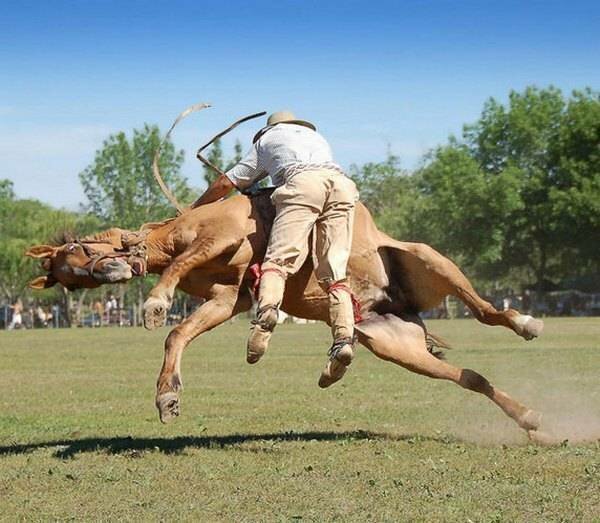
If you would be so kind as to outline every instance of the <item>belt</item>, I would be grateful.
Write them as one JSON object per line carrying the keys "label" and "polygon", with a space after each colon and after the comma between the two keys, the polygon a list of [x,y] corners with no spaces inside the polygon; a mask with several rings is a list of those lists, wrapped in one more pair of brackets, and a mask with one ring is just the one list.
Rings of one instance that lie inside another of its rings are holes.
{"label": "belt", "polygon": [[345,172],[337,165],[333,163],[322,163],[320,164],[295,164],[283,170],[283,177],[288,178],[296,175],[302,172],[322,170],[328,170],[336,172],[345,176]]}

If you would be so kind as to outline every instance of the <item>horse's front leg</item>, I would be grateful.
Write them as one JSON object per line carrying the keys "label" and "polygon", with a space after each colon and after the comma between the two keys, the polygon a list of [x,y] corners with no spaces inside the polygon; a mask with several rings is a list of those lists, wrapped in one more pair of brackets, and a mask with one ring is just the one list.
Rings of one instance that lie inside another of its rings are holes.
{"label": "horse's front leg", "polygon": [[231,242],[206,237],[196,241],[173,261],[163,272],[158,282],[150,292],[144,304],[144,326],[150,330],[163,326],[166,322],[168,312],[171,306],[175,290],[180,281],[191,271],[216,258],[232,247]]}
{"label": "horse's front leg", "polygon": [[179,394],[182,388],[182,383],[180,366],[183,350],[192,340],[201,334],[217,326],[238,313],[249,309],[253,303],[249,294],[246,290],[240,291],[237,285],[226,286],[218,285],[213,288],[215,292],[212,298],[202,305],[180,324],[172,330],[165,341],[165,351],[163,363],[157,382],[156,405],[159,411],[161,422],[166,423],[179,414]]}

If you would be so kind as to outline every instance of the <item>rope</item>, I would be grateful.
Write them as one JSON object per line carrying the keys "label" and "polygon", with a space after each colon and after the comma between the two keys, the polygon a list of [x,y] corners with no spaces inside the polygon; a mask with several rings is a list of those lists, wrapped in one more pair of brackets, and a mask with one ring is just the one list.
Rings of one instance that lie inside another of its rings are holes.
{"label": "rope", "polygon": [[272,272],[276,273],[285,280],[287,275],[281,270],[276,268],[268,268],[263,270],[260,263],[255,263],[249,267],[249,271],[253,279],[252,287],[251,288],[254,295],[258,300],[260,283],[262,277],[265,273]]}
{"label": "rope", "polygon": [[153,161],[152,168],[153,174],[162,191],[173,206],[181,213],[183,213],[183,209],[173,194],[166,185],[160,173],[159,166],[160,151],[165,142],[170,138],[171,133],[177,124],[191,114],[212,106],[207,103],[198,103],[189,107],[179,114],[173,123],[163,139],[160,143],[156,151]]}
{"label": "rope", "polygon": [[361,310],[361,304],[358,298],[347,284],[343,282],[335,282],[328,287],[327,292],[330,293],[336,290],[340,290],[345,292],[349,294],[351,299],[353,310],[354,318],[354,322],[357,323],[363,321]]}
{"label": "rope", "polygon": [[221,169],[202,156],[201,152],[213,143],[213,142],[222,137],[229,132],[242,123],[265,115],[266,111],[261,112],[252,114],[241,118],[229,126],[229,127],[213,136],[208,142],[200,147],[196,153],[196,157],[205,165],[210,168],[214,171],[220,176],[224,176],[225,174]]}

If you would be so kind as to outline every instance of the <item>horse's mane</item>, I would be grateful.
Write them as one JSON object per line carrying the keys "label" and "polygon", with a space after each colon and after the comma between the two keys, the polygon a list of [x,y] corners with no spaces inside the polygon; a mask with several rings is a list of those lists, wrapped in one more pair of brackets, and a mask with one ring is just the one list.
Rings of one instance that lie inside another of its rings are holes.
{"label": "horse's mane", "polygon": [[[61,246],[65,244],[77,241],[81,241],[100,242],[104,241],[115,244],[115,239],[127,231],[118,227],[112,227],[106,230],[91,234],[81,234],[71,229],[60,230],[50,239],[49,244],[55,246]],[[176,218],[169,218],[158,222],[148,222],[141,225],[138,231],[132,232],[133,234],[156,229],[174,220]]]}
{"label": "horse's mane", "polygon": [[105,241],[108,243],[114,243],[115,237],[123,232],[123,229],[113,227],[104,231],[89,235],[83,235],[71,229],[67,229],[57,232],[49,242],[50,245],[57,246],[61,246],[68,243],[80,241],[100,242]]}

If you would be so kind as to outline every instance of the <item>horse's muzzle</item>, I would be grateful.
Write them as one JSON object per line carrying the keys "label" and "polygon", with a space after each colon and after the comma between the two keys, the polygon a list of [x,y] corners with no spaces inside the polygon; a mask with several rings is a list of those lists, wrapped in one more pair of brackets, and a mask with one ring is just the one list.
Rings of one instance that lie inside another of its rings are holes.
{"label": "horse's muzzle", "polygon": [[130,280],[133,276],[133,272],[131,266],[126,261],[118,259],[112,259],[104,263],[101,268],[97,266],[92,276],[100,283],[121,283]]}

